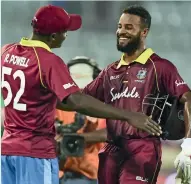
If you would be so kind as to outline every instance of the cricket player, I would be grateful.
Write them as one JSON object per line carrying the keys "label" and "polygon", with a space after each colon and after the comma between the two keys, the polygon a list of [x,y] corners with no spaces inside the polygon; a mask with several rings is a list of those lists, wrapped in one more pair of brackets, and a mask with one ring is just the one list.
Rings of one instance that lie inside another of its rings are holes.
{"label": "cricket player", "polygon": [[[115,107],[134,112],[142,112],[142,105],[143,99],[146,95],[151,94],[155,95],[160,92],[161,95],[168,95],[177,97],[181,102],[185,104],[185,110],[184,114],[187,125],[189,124],[191,100],[191,93],[189,88],[179,74],[175,66],[169,61],[159,56],[150,48],[146,48],[145,42],[151,26],[151,16],[147,10],[143,7],[134,5],[129,7],[123,11],[118,23],[118,27],[116,32],[117,40],[117,49],[122,52],[121,58],[104,69],[97,78],[84,89],[84,93],[92,96],[102,101]],[[159,138],[151,135],[136,128],[124,121],[107,119],[106,123],[107,125],[108,142],[99,154],[99,163],[98,180],[99,184],[141,184],[145,183],[154,184],[157,182],[157,178],[161,165],[161,143]],[[183,151],[179,156],[177,162],[177,167],[181,174],[184,173],[185,179],[190,178],[190,172],[191,138],[186,138],[182,146]],[[143,111],[147,112],[148,108]]]}
{"label": "cricket player", "polygon": [[4,131],[2,139],[1,174],[2,184],[58,184],[58,164],[55,146],[55,129],[54,125],[55,109],[76,111],[94,117],[124,120],[137,127],[151,134],[160,135],[161,133],[160,127],[150,118],[142,113],[136,113],[117,108],[107,105],[92,97],[81,93],[79,88],[72,79],[65,64],[61,58],[52,53],[51,49],[61,47],[62,43],[65,39],[68,31],[73,31],[80,28],[82,23],[80,15],[70,15],[64,9],[55,6],[47,5],[39,9],[35,14],[32,20],[33,33],[30,39],[24,38],[18,43],[14,43],[3,46],[1,59],[2,65],[2,79],[1,83],[2,91],[5,107],[5,112]]}

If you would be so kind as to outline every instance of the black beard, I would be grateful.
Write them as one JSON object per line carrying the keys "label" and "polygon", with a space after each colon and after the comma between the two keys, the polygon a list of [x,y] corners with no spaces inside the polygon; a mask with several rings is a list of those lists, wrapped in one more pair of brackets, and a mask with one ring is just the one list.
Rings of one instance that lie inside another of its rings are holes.
{"label": "black beard", "polygon": [[140,44],[141,40],[140,42],[140,37],[138,36],[135,38],[130,42],[126,45],[124,46],[119,45],[119,38],[117,38],[117,47],[118,51],[120,51],[124,53],[128,53],[126,54],[130,55],[134,54],[136,50],[140,47]]}

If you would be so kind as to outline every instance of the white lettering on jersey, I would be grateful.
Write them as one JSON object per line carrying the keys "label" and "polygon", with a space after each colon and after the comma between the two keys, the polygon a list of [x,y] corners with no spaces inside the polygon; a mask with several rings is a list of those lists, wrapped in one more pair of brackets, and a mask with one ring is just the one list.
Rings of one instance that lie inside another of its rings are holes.
{"label": "white lettering on jersey", "polygon": [[136,91],[136,87],[133,88],[132,91],[129,91],[128,87],[121,93],[113,93],[114,88],[113,87],[110,91],[110,93],[112,96],[111,102],[115,101],[116,100],[124,97],[127,98],[140,98],[140,96],[138,92]]}
{"label": "white lettering on jersey", "polygon": [[21,57],[13,55],[7,54],[5,57],[4,62],[12,64],[17,65],[24,67],[28,67],[28,62],[29,64],[30,59],[24,58],[26,57]]}
{"label": "white lettering on jersey", "polygon": [[136,176],[136,180],[148,183],[148,179],[146,178],[144,178],[140,176]]}
{"label": "white lettering on jersey", "polygon": [[64,89],[67,89],[71,87],[76,86],[76,84],[74,83],[70,84],[72,83],[68,83],[63,85]]}
{"label": "white lettering on jersey", "polygon": [[[27,105],[24,103],[20,103],[20,99],[21,99],[23,94],[24,94],[25,89],[26,79],[24,72],[21,70],[16,70],[13,74],[12,72],[12,68],[3,66],[2,69],[2,77],[1,82],[2,82],[1,86],[2,88],[6,88],[7,92],[7,96],[4,100],[4,103],[5,107],[8,106],[13,100],[13,108],[20,111],[27,111]],[[5,76],[13,77],[14,81],[17,78],[21,79],[20,80],[20,88],[17,92],[15,96],[13,96],[11,85],[8,81],[5,80]]]}
{"label": "white lettering on jersey", "polygon": [[146,82],[144,81],[146,80],[135,80],[135,82],[142,83]]}
{"label": "white lettering on jersey", "polygon": [[176,80],[175,83],[177,87],[181,85],[183,85],[187,83],[183,81],[180,81]]}
{"label": "white lettering on jersey", "polygon": [[119,75],[115,75],[117,76],[110,76],[110,80],[118,79],[119,77]]}

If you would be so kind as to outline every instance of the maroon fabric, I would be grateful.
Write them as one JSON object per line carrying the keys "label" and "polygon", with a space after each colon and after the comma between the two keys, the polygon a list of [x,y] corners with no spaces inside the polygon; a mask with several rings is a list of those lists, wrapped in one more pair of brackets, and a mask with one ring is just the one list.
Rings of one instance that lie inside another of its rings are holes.
{"label": "maroon fabric", "polygon": [[146,138],[144,139],[140,139],[122,140],[122,148],[118,148],[111,144],[106,144],[104,148],[100,151],[99,156],[99,161],[98,182],[100,184],[140,184],[145,183],[152,184],[156,184],[157,177],[161,166],[161,145],[159,140],[155,140]]}
{"label": "maroon fabric", "polygon": [[[135,62],[132,63],[128,66],[122,66],[117,70],[118,61],[110,65],[100,73],[98,77],[84,89],[84,93],[88,94],[99,99],[104,102],[113,106],[135,112],[143,112],[148,115],[150,115],[150,110],[149,106],[145,107],[142,111],[142,104],[143,100],[146,95],[152,94],[156,97],[158,92],[156,79],[157,79],[161,96],[169,94],[173,96],[180,97],[186,92],[190,90],[188,86],[184,82],[177,70],[175,66],[169,61],[162,58],[155,54],[152,54],[150,58],[145,65]],[[146,137],[149,135],[145,132],[141,131],[134,127],[130,125],[126,122],[117,120],[109,120],[108,118],[107,122],[108,138],[112,139],[118,136],[123,136],[132,135],[138,137]]]}
{"label": "maroon fabric", "polygon": [[[152,54],[145,64],[134,62],[127,66],[122,66],[117,69],[119,61],[117,61],[104,69],[97,78],[84,89],[84,93],[88,94],[99,99],[104,102],[118,108],[125,109],[128,111],[137,112],[142,112],[148,115],[152,114],[150,106],[142,106],[143,101],[146,96],[152,94],[152,96],[156,98],[158,93],[163,96],[168,94],[179,98],[186,92],[190,90],[179,74],[175,66],[169,61],[160,57],[156,54]],[[107,127],[108,139],[114,141],[115,145],[120,146],[121,148],[108,144],[102,149],[99,155],[99,167],[98,176],[99,184],[143,184],[145,179],[149,181],[145,183],[155,184],[161,165],[161,153],[160,140],[154,140],[147,133],[137,129],[124,121],[106,119]],[[122,143],[119,141],[127,138],[131,139]],[[155,177],[153,175],[155,171]]]}
{"label": "maroon fabric", "polygon": [[[69,95],[79,90],[79,89],[70,76],[67,67],[61,59],[52,53],[40,47],[36,48],[40,63],[40,70],[39,68],[37,58],[32,47],[26,47],[16,44],[14,46],[9,48],[1,57],[3,77],[2,81],[2,94],[5,101],[5,114],[4,131],[2,139],[2,155],[17,155],[41,158],[56,158],[55,143],[55,131],[54,122],[57,99],[61,101]],[[42,75],[42,79],[46,88],[43,87],[40,78],[40,72]],[[10,91],[8,92],[7,85],[10,85]],[[19,91],[20,89],[20,94],[18,97]],[[6,101],[10,99],[7,103]],[[2,52],[4,51],[5,47]]]}
{"label": "maroon fabric", "polygon": [[48,34],[60,32],[65,31],[72,31],[76,30],[80,28],[82,23],[81,17],[80,15],[72,14],[68,14],[63,8],[51,5],[47,5],[40,8],[38,10],[35,14],[33,20],[32,19],[32,24],[34,31],[43,34]]}

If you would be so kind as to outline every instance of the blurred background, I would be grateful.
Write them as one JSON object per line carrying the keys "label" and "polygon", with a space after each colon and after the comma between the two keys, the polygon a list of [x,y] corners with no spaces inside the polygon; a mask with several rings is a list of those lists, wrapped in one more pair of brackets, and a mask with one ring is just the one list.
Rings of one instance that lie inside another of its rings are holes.
{"label": "blurred background", "polygon": [[[83,25],[79,31],[68,33],[68,37],[61,48],[53,51],[58,55],[66,62],[78,55],[84,55],[95,59],[101,68],[115,61],[119,58],[121,53],[118,52],[116,48],[116,38],[115,34],[119,18],[123,9],[129,5],[136,4],[143,5],[151,13],[152,19],[151,29],[147,41],[147,47],[150,47],[161,56],[167,58],[175,64],[186,82],[187,82],[191,88],[191,79],[190,75],[191,67],[190,55],[191,47],[191,20],[187,13],[191,11],[191,2],[144,2],[118,1],[114,2],[108,1],[105,2],[101,1],[47,1],[1,1],[1,44],[16,42],[20,41],[20,37],[29,37],[31,33],[31,28],[30,24],[34,13],[40,6],[47,4],[52,4],[64,7],[69,13],[76,13],[82,15]],[[175,157],[179,152],[179,145],[181,142],[166,142],[163,145],[163,164],[158,184],[163,184],[166,177],[175,171],[173,164]],[[170,180],[169,184],[174,184]]]}

